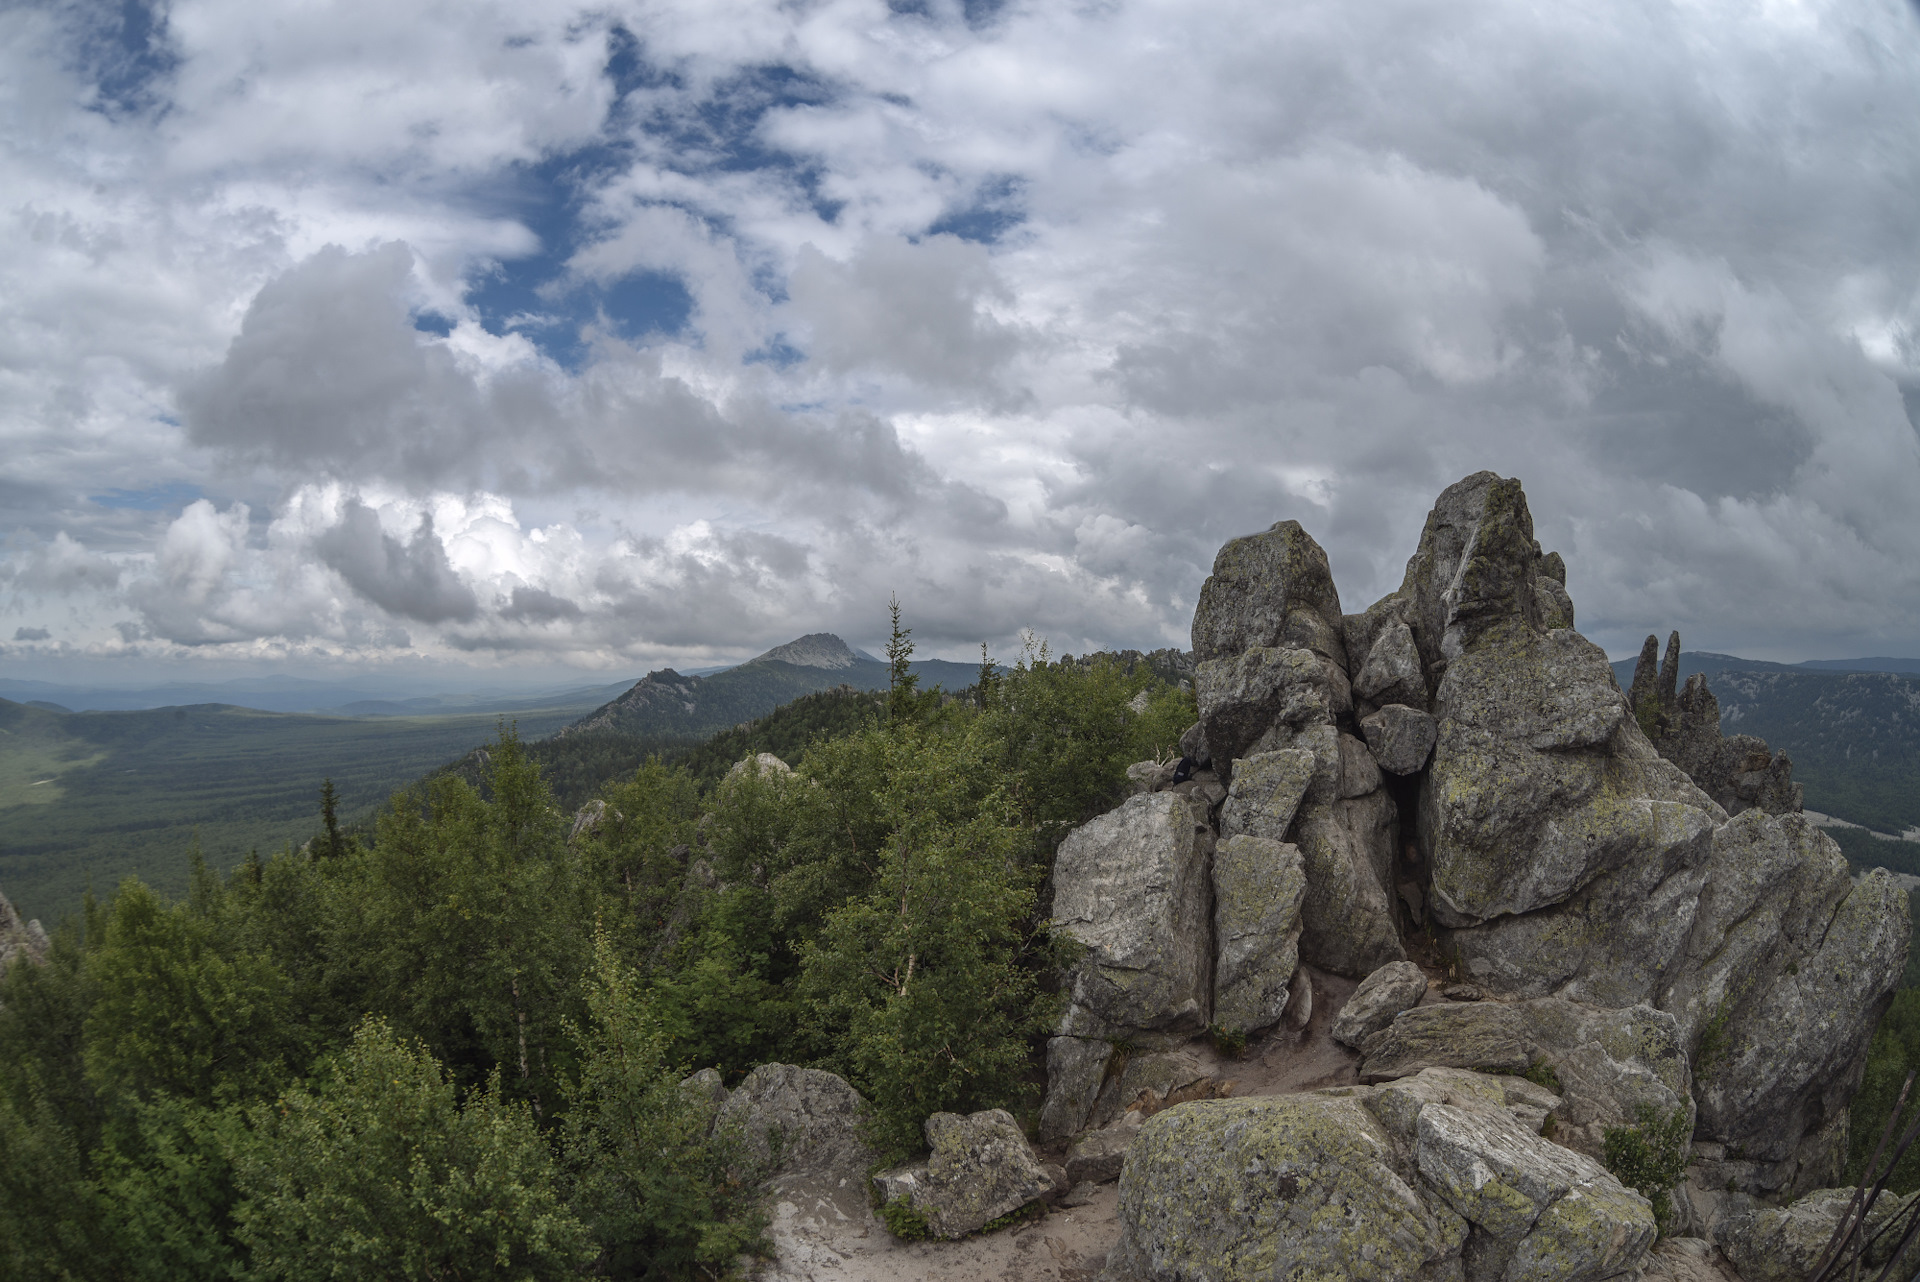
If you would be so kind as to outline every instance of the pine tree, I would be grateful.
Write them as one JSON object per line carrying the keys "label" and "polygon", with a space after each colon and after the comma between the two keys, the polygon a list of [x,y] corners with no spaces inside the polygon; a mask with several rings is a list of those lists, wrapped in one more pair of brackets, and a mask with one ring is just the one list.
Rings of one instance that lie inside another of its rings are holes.
{"label": "pine tree", "polygon": [[325,840],[321,851],[327,858],[337,858],[346,853],[346,844],[337,818],[337,793],[329,777],[323,780],[321,793],[322,813],[325,832]]}
{"label": "pine tree", "polygon": [[889,722],[897,723],[911,719],[915,706],[915,693],[918,677],[910,671],[910,661],[914,648],[911,638],[911,629],[901,628],[901,608],[896,594],[889,601],[891,628],[887,652],[890,671],[888,709]]}

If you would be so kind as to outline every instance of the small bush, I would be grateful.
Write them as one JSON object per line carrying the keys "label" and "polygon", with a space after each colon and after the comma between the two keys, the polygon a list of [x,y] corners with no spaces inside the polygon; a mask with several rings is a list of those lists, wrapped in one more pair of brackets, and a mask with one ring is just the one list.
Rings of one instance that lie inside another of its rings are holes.
{"label": "small bush", "polygon": [[1549,1090],[1556,1094],[1564,1094],[1564,1088],[1554,1067],[1544,1059],[1535,1059],[1529,1066],[1523,1075],[1526,1080]]}
{"label": "small bush", "polygon": [[1691,1134],[1684,1105],[1665,1118],[1657,1109],[1643,1104],[1636,1109],[1637,1125],[1606,1128],[1603,1138],[1603,1165],[1623,1183],[1637,1190],[1651,1202],[1659,1234],[1664,1237],[1670,1230],[1673,1212],[1669,1192],[1683,1178],[1689,1155]]}
{"label": "small bush", "polygon": [[880,1209],[880,1216],[889,1231],[895,1238],[905,1241],[924,1240],[930,1236],[930,1230],[925,1217],[913,1207],[908,1198],[902,1196],[885,1203]]}
{"label": "small bush", "polygon": [[1230,1028],[1219,1024],[1210,1024],[1208,1030],[1208,1036],[1215,1050],[1224,1056],[1232,1058],[1241,1058],[1247,1052],[1248,1036],[1246,1030]]}

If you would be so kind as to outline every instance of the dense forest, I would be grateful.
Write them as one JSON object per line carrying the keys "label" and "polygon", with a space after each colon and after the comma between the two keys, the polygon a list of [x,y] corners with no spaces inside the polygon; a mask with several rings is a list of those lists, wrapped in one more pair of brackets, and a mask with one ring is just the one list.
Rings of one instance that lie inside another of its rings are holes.
{"label": "dense forest", "polygon": [[[311,842],[217,875],[201,863],[178,903],[132,879],[58,928],[47,963],[13,965],[0,989],[0,1278],[714,1277],[762,1241],[751,1159],[678,1083],[692,1069],[714,1066],[731,1081],[762,1061],[814,1064],[846,1075],[870,1101],[870,1139],[890,1157],[916,1149],[928,1113],[1003,1106],[1028,1115],[1037,1103],[1036,1055],[1056,1010],[1048,982],[1061,956],[1046,931],[1046,870],[1060,836],[1117,799],[1129,762],[1168,755],[1194,714],[1191,697],[1141,665],[1058,663],[1032,652],[960,697],[915,689],[898,632],[890,692],[818,696],[795,717],[747,728],[676,764],[651,759],[602,790],[600,822],[576,835],[535,760],[509,729],[490,747],[476,783],[447,772],[397,793],[363,834],[329,822]],[[734,761],[777,746],[795,769],[730,768]]]}

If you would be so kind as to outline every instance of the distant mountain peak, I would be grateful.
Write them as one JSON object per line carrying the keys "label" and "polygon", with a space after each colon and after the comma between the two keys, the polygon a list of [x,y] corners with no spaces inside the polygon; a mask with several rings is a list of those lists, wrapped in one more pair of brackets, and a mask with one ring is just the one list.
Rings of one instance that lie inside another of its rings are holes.
{"label": "distant mountain peak", "polygon": [[834,670],[850,668],[861,662],[879,662],[871,656],[852,649],[838,636],[830,633],[807,634],[768,651],[749,662],[779,661],[797,666]]}

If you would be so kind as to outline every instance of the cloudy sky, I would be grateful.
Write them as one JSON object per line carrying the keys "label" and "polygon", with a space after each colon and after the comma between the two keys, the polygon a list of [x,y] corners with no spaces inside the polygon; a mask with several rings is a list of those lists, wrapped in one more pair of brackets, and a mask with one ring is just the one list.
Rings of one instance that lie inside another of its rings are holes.
{"label": "cloudy sky", "polygon": [[1031,628],[1061,649],[1184,644],[1196,590],[1223,539],[1296,517],[1327,546],[1349,611],[1396,586],[1434,493],[1481,467],[1524,480],[1543,544],[1564,554],[1582,629],[1618,655],[1675,626],[1691,647],[1786,659],[1920,652],[1920,17],[1906,0],[1541,4],[1526,0],[893,0],[511,0],[203,0],[25,3],[0,9],[0,656],[12,675],[369,670],[428,661],[518,674],[718,663],[816,629],[873,644],[896,592],[924,651],[960,658]]}

